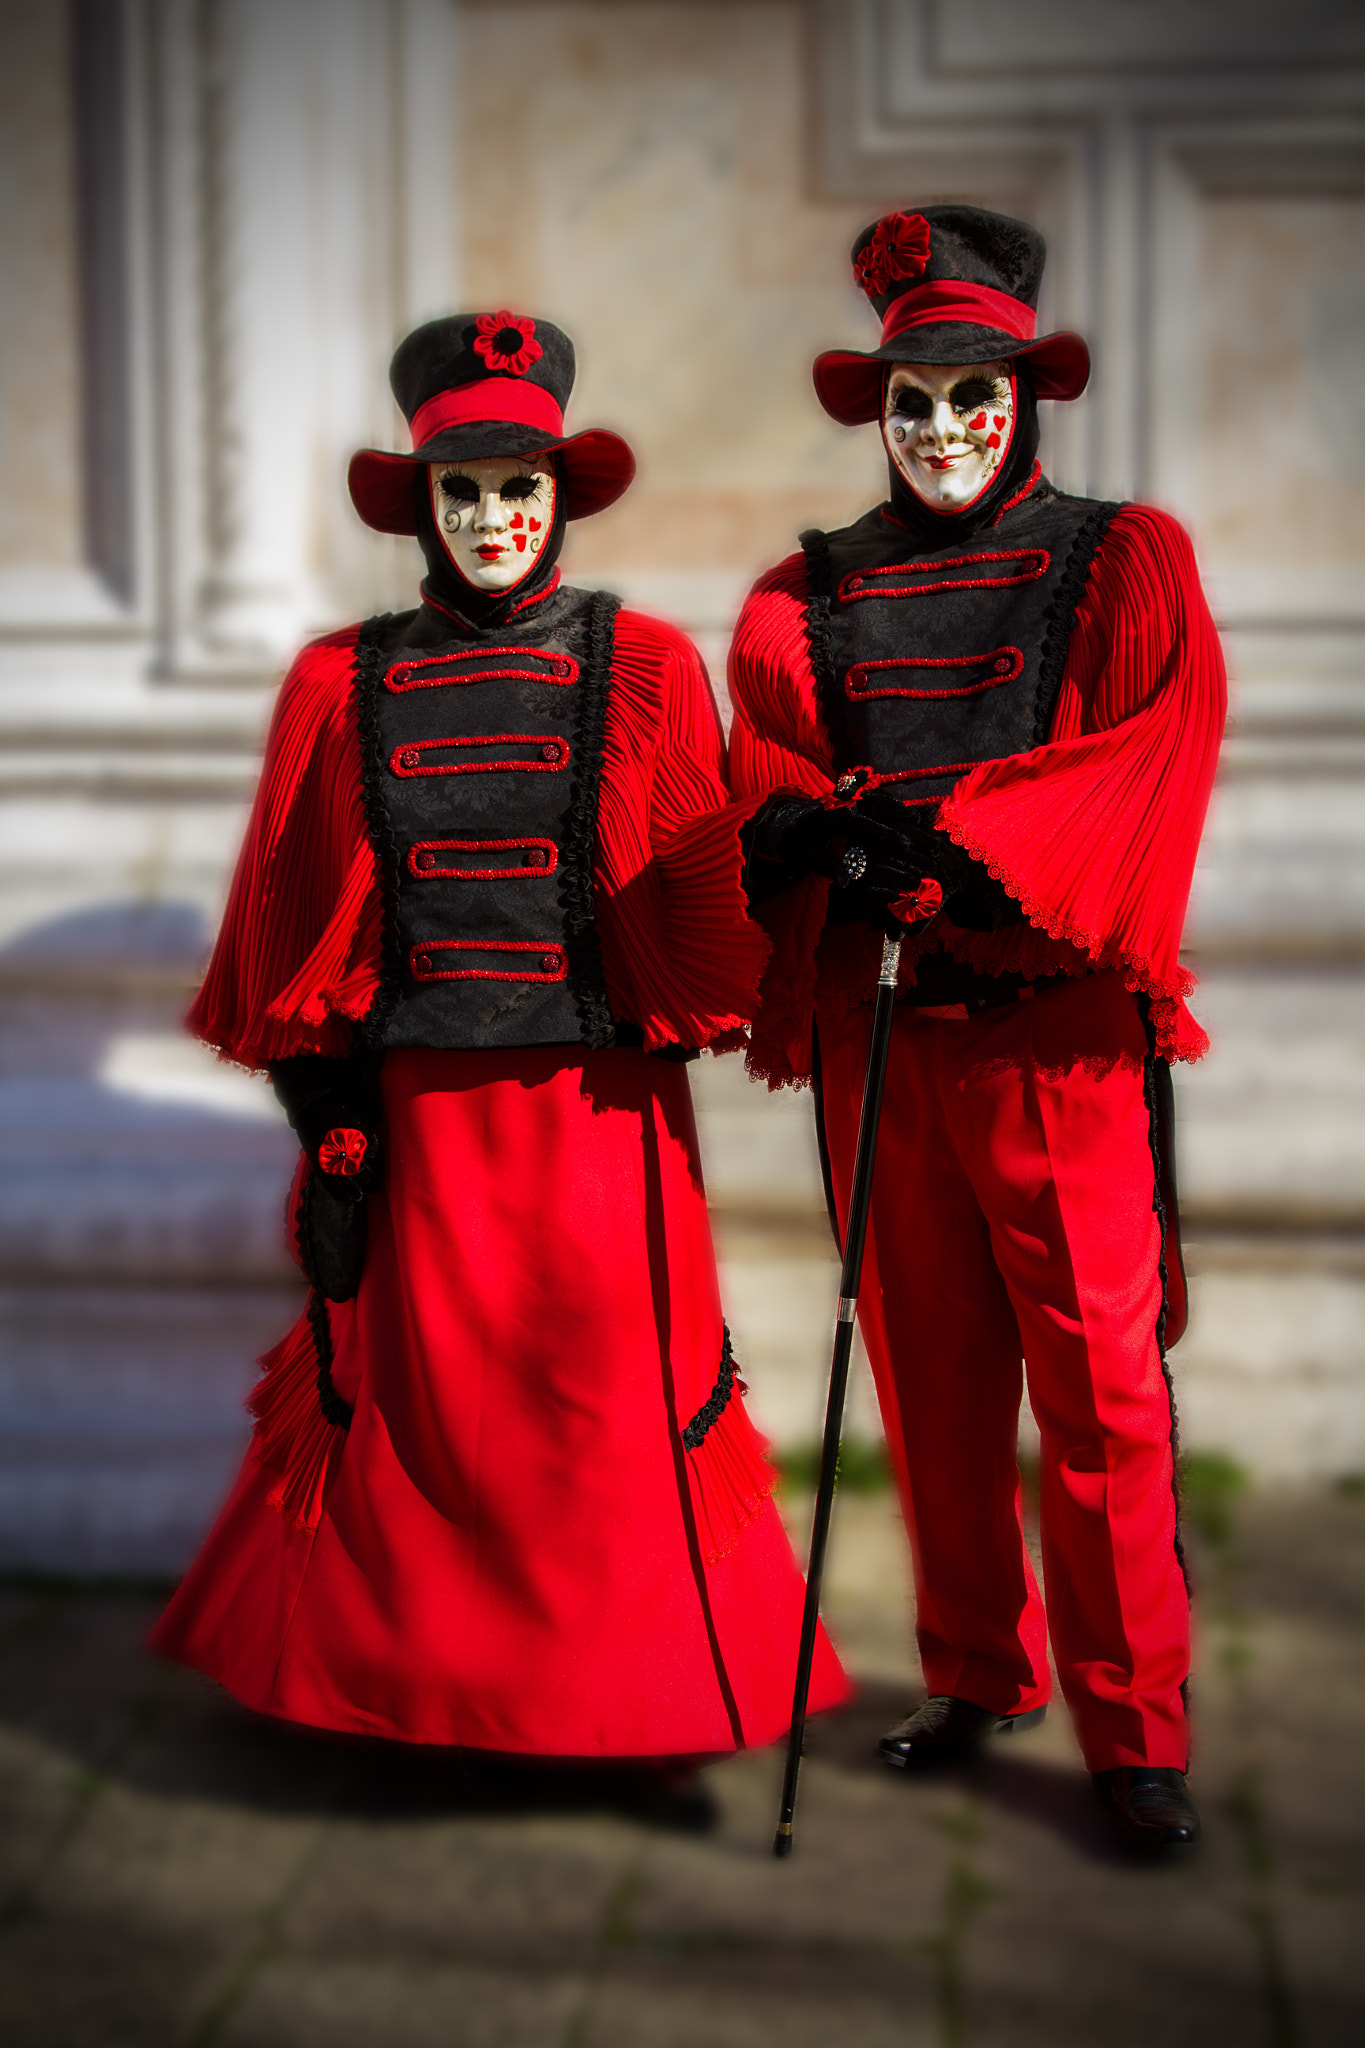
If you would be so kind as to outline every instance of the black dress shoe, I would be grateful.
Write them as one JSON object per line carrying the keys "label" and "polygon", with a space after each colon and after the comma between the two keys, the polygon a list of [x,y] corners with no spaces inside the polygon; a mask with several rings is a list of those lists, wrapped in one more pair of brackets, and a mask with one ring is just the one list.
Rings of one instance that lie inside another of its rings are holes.
{"label": "black dress shoe", "polygon": [[878,1752],[885,1764],[898,1769],[956,1761],[970,1754],[992,1733],[1016,1732],[1041,1725],[1046,1713],[1045,1706],[1020,1714],[1002,1715],[953,1696],[941,1695],[932,1697],[879,1740]]}
{"label": "black dress shoe", "polygon": [[1185,1774],[1175,1768],[1122,1766],[1092,1774],[1098,1795],[1121,1822],[1128,1842],[1146,1849],[1178,1849],[1192,1846],[1200,1837],[1202,1824],[1187,1789]]}

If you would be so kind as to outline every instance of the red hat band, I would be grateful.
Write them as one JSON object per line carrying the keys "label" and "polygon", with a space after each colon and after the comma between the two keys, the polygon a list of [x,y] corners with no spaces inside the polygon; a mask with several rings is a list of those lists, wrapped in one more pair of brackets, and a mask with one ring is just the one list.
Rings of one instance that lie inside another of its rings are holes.
{"label": "red hat band", "polygon": [[1035,338],[1037,324],[1034,310],[1009,294],[964,279],[921,283],[895,300],[887,309],[883,324],[881,347],[914,328],[942,323],[956,322],[987,327],[1029,342]]}
{"label": "red hat band", "polygon": [[551,392],[522,378],[490,377],[438,393],[419,407],[411,421],[412,446],[416,449],[451,427],[485,422],[525,426],[557,438],[563,434],[563,412]]}

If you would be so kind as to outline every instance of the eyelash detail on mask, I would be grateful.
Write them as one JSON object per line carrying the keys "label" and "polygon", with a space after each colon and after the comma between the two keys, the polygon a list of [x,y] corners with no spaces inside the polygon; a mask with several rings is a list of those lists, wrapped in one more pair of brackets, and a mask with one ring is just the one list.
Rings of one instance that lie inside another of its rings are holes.
{"label": "eyelash detail on mask", "polygon": [[[451,472],[438,478],[440,488],[446,497],[461,503],[477,503],[483,494],[475,479],[462,473]],[[498,495],[505,500],[523,501],[537,495],[541,480],[537,473],[515,473],[499,487]]]}
{"label": "eyelash detail on mask", "polygon": [[[954,388],[948,397],[955,413],[962,416],[980,406],[1000,405],[1004,403],[999,386],[982,379],[966,380]],[[892,397],[889,417],[925,419],[930,416],[931,404],[929,394],[916,387],[901,387]]]}
{"label": "eyelash detail on mask", "polygon": [[522,501],[537,496],[542,478],[535,474],[519,474],[509,478],[501,488],[500,496],[514,501]]}

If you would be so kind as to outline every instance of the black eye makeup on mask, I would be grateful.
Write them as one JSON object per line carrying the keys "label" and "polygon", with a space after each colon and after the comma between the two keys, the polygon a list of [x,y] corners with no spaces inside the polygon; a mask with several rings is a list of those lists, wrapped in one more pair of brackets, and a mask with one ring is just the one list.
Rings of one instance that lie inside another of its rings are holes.
{"label": "black eye makeup on mask", "polygon": [[[448,498],[457,502],[478,503],[484,491],[473,477],[459,471],[441,474],[438,480],[441,491]],[[519,501],[535,496],[541,479],[536,473],[514,473],[498,487],[498,494],[503,500]]]}
{"label": "black eye makeup on mask", "polygon": [[950,395],[950,402],[957,413],[964,413],[980,406],[1000,402],[1000,387],[992,380],[978,377],[967,379],[954,387]]}
{"label": "black eye makeup on mask", "polygon": [[930,416],[932,403],[929,394],[918,387],[906,385],[898,388],[892,396],[890,408],[892,415],[914,419],[926,419]]}
{"label": "black eye makeup on mask", "polygon": [[446,497],[459,502],[477,503],[481,495],[479,487],[475,479],[465,473],[449,472],[441,475],[438,480],[440,490]]}
{"label": "black eye makeup on mask", "polygon": [[508,478],[501,488],[500,493],[502,498],[515,501],[528,499],[536,495],[542,481],[541,476],[537,474],[519,473]]}
{"label": "black eye makeup on mask", "polygon": [[[949,402],[956,413],[963,414],[980,406],[1002,402],[998,382],[982,377],[971,377],[954,386],[949,394]],[[930,394],[916,386],[905,385],[898,388],[891,396],[890,407],[891,415],[914,419],[926,419],[930,416],[933,402]]]}

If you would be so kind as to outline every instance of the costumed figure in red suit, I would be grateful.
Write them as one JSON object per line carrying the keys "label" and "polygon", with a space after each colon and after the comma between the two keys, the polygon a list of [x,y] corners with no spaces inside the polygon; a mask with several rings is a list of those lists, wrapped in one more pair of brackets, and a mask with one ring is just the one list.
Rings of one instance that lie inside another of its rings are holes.
{"label": "costumed figure in red suit", "polygon": [[[556,564],[566,522],[612,504],[633,476],[631,451],[610,432],[563,433],[574,349],[549,322],[501,312],[434,321],[399,346],[390,381],[412,430],[412,454],[359,453],[349,475],[356,508],[380,532],[417,535],[428,567],[417,609],[336,632],[306,648],[286,678],[224,923],[190,1026],[227,1058],[269,1072],[304,1149],[291,1203],[293,1241],[310,1286],[306,1313],[270,1355],[251,1401],[256,1437],[234,1492],[153,1635],[157,1648],[217,1679],[249,1708],[330,1730],[523,1755],[675,1762],[773,1741],[788,1723],[803,1588],[770,1496],[774,1474],[744,1407],[721,1315],[685,1060],[740,1030],[764,940],[746,916],[738,846],[714,848],[688,828],[726,803],[723,743],[703,667],[686,638],[600,594],[563,586]],[[815,1695],[827,1707],[848,1692],[832,1649],[821,1642]]]}
{"label": "costumed figure in red suit", "polygon": [[[964,205],[884,217],[854,245],[854,273],[884,324],[879,347],[822,355],[814,382],[828,413],[880,429],[889,463],[890,497],[844,531],[813,533],[751,592],[732,646],[731,785],[744,816],[750,900],[771,941],[749,1061],[774,1086],[813,1079],[833,1205],[845,1215],[884,922],[908,919],[859,1312],[915,1556],[919,1647],[930,1698],[880,1745],[889,1764],[918,1767],[1039,1716],[1049,1696],[1048,1636],[1085,1757],[1100,1793],[1139,1842],[1187,1843],[1199,1829],[1187,1788],[1188,1595],[1179,1548],[1172,1407],[1164,1353],[1184,1325],[1184,1289],[1170,1171],[1170,1061],[1197,1059],[1207,1041],[1188,1011],[1178,943],[1226,708],[1223,665],[1186,534],[1163,512],[1063,495],[1039,470],[1037,400],[1076,398],[1089,375],[1086,347],[1076,334],[1035,335],[1044,243],[1026,224]],[[1023,1543],[1016,1448],[1023,1361],[1039,1431],[1044,1604]]]}

